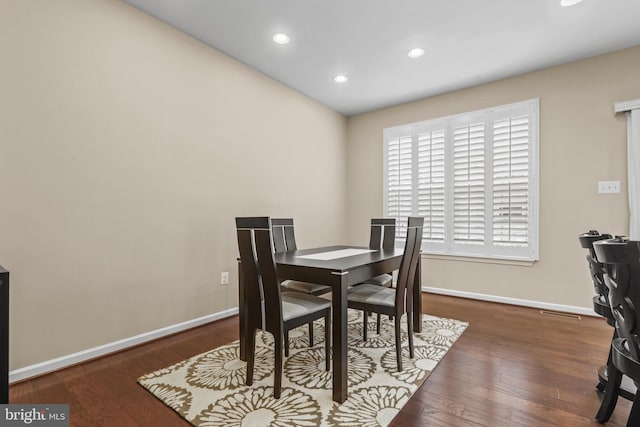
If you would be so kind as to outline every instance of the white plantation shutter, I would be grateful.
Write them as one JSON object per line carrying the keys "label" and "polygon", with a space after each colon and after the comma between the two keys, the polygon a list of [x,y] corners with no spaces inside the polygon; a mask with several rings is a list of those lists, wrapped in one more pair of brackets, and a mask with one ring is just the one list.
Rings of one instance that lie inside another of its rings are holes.
{"label": "white plantation shutter", "polygon": [[392,218],[396,218],[397,226],[397,235],[400,236],[406,235],[406,219],[403,223],[400,219],[405,218],[412,215],[413,207],[413,177],[412,172],[413,168],[412,141],[411,133],[393,137],[388,140],[387,161],[387,211],[386,216]]}
{"label": "white plantation shutter", "polygon": [[423,232],[423,241],[438,243],[444,243],[445,235],[445,129],[440,129],[433,131],[420,131],[417,138],[418,146],[418,191],[417,196],[418,202],[417,215],[425,218]]}
{"label": "white plantation shutter", "polygon": [[493,124],[493,240],[496,245],[504,245],[527,246],[529,239],[529,217],[528,213],[529,189],[529,120],[527,115],[497,120]]}
{"label": "white plantation shutter", "polygon": [[425,218],[423,237],[423,250],[428,253],[514,259],[537,260],[538,254],[537,215],[538,99],[409,125],[385,129],[385,164],[384,214],[398,220],[397,235],[398,245],[405,240],[407,216],[421,216]]}
{"label": "white plantation shutter", "polygon": [[453,128],[453,238],[455,243],[482,244],[485,239],[485,157],[484,153],[485,149],[484,123],[476,123]]}

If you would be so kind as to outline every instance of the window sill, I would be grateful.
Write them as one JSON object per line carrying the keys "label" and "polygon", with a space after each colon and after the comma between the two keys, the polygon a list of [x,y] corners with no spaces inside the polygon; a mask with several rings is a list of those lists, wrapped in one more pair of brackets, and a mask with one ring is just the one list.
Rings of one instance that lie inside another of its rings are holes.
{"label": "window sill", "polygon": [[456,255],[434,254],[423,253],[422,254],[422,258],[426,259],[450,261],[479,263],[488,264],[509,265],[513,266],[532,267],[537,261],[516,259],[496,258],[491,258],[479,256],[466,256]]}

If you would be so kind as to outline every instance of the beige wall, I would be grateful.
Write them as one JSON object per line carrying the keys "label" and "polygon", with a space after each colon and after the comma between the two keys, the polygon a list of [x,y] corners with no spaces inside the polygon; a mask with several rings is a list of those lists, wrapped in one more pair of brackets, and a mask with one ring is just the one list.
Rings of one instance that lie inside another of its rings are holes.
{"label": "beige wall", "polygon": [[[308,246],[335,243],[342,239],[346,196],[345,182],[346,118],[123,3],[115,0],[10,1],[0,3],[0,231],[0,261],[11,273],[11,370],[23,367],[237,306],[235,215],[294,216],[300,245]],[[220,287],[220,272],[231,271],[231,286]]]}
{"label": "beige wall", "polygon": [[[540,239],[540,260],[531,267],[447,260],[425,259],[423,265],[423,285],[451,290],[590,308],[593,294],[585,259],[586,252],[580,248],[577,239],[578,234],[593,228],[617,234],[628,233],[628,212],[626,176],[626,121],[624,115],[613,115],[613,102],[640,98],[640,47],[636,47],[479,86],[384,109],[350,118],[348,124],[348,182],[350,240],[362,241],[360,227],[371,217],[383,213],[382,130],[387,127],[535,98],[540,98]],[[597,183],[601,180],[621,180],[621,194],[597,195]]]}

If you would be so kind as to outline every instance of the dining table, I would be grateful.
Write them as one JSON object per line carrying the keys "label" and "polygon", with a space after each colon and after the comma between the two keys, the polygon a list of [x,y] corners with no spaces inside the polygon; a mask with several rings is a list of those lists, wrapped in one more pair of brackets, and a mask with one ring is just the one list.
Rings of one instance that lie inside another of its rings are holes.
{"label": "dining table", "polygon": [[[333,369],[332,399],[340,404],[348,398],[348,371],[347,296],[348,288],[378,275],[391,272],[399,269],[403,255],[403,249],[397,248],[373,250],[365,247],[341,245],[298,250],[274,254],[279,280],[289,279],[327,285],[332,288],[332,351]],[[246,360],[246,337],[247,311],[241,265],[238,265],[239,295],[240,360]],[[419,257],[413,284],[413,306],[407,308],[408,315],[412,315],[414,332],[421,332],[422,324],[421,320],[422,306],[420,294],[421,290],[421,265]]]}

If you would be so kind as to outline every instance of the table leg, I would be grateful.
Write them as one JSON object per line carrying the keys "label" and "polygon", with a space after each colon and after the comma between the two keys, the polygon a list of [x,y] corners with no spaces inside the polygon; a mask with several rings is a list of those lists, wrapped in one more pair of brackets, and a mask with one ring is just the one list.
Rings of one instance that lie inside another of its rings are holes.
{"label": "table leg", "polygon": [[246,342],[247,318],[247,312],[246,301],[244,297],[244,283],[241,262],[238,258],[238,273],[239,311],[239,356],[240,360],[247,361]]}
{"label": "table leg", "polygon": [[413,330],[418,333],[422,332],[422,310],[421,287],[421,262],[422,254],[420,253],[419,255],[414,278],[413,289],[413,306],[412,310],[413,318]]}
{"label": "table leg", "polygon": [[332,351],[333,363],[333,400],[339,403],[343,403],[347,399],[348,391],[348,384],[347,379],[348,365],[347,354],[348,350],[347,319],[347,272],[340,273],[340,284],[338,288],[334,287],[332,290],[332,312],[333,320],[332,343],[333,347]]}

